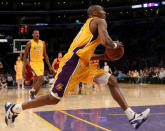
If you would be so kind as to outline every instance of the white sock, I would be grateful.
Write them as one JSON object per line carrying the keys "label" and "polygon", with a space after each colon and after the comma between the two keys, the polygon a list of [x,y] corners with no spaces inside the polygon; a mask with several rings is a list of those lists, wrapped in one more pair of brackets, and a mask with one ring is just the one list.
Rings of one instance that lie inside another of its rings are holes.
{"label": "white sock", "polygon": [[33,88],[30,90],[35,92],[35,89]]}
{"label": "white sock", "polygon": [[12,111],[16,113],[20,113],[22,110],[22,104],[16,104],[12,109]]}
{"label": "white sock", "polygon": [[133,119],[133,118],[135,114],[135,113],[130,107],[125,110],[125,114],[126,114],[129,120]]}

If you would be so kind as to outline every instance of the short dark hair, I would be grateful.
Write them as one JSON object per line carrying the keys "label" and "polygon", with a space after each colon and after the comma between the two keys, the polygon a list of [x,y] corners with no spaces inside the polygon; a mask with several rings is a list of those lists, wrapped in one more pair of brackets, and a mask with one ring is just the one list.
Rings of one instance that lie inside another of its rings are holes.
{"label": "short dark hair", "polygon": [[34,30],[33,30],[32,34],[36,31],[40,31],[36,29]]}
{"label": "short dark hair", "polygon": [[98,5],[92,5],[90,6],[89,7],[87,11],[87,13],[89,17],[93,15],[91,14],[95,11],[97,11],[98,7],[104,8],[102,6]]}

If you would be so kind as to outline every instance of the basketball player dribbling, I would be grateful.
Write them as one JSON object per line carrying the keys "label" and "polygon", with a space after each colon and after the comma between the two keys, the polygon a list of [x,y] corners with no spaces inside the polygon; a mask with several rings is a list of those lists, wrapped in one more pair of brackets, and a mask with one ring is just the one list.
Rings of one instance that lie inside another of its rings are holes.
{"label": "basketball player dribbling", "polygon": [[28,72],[26,66],[28,63],[28,56],[29,58],[30,68],[31,68],[34,78],[33,77],[34,81],[32,82],[36,81],[37,82],[33,83],[32,90],[30,90],[30,97],[31,99],[35,99],[35,97],[39,91],[40,88],[43,82],[44,78],[44,65],[43,58],[44,58],[48,66],[50,71],[52,71],[52,68],[49,61],[48,56],[46,52],[46,48],[45,43],[41,40],[39,38],[39,32],[38,30],[34,30],[32,35],[33,37],[33,39],[28,42],[25,49],[24,60],[23,72],[23,76],[26,77],[25,73],[26,74],[28,74]]}
{"label": "basketball player dribbling", "polygon": [[46,105],[50,105],[57,104],[63,96],[64,96],[78,84],[79,82],[90,83],[94,82],[100,84],[108,84],[110,92],[111,92],[112,96],[120,106],[126,114],[128,118],[131,125],[136,129],[145,121],[150,113],[150,109],[147,109],[143,112],[139,114],[135,113],[128,105],[125,100],[119,88],[116,78],[112,75],[101,69],[92,68],[89,63],[91,59],[108,60],[104,54],[100,55],[93,55],[96,48],[100,43],[107,48],[118,48],[123,46],[121,42],[117,41],[117,42],[112,41],[107,31],[106,13],[102,7],[98,5],[93,5],[88,8],[88,13],[89,17],[73,41],[68,51],[62,59],[60,63],[60,66],[55,77],[55,80],[51,90],[50,94],[42,96],[40,96],[35,99],[31,101],[26,102],[22,104],[13,104],[8,102],[5,106],[6,113],[5,120],[7,125],[13,125],[18,114],[25,110],[33,108],[40,107]]}

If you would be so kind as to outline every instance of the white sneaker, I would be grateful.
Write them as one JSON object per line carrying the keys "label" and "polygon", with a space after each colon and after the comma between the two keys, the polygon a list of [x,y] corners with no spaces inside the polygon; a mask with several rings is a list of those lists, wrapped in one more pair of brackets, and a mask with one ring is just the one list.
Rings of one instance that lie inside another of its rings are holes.
{"label": "white sneaker", "polygon": [[132,126],[136,129],[138,129],[147,119],[150,113],[150,109],[149,108],[147,109],[143,112],[139,114],[135,113],[134,118],[129,121]]}
{"label": "white sneaker", "polygon": [[30,90],[29,93],[30,97],[30,101],[31,100],[35,99],[35,92],[32,90]]}
{"label": "white sneaker", "polygon": [[5,116],[5,121],[7,125],[7,126],[12,127],[14,127],[14,123],[15,119],[18,115],[18,113],[14,113],[12,110],[12,108],[16,105],[11,103],[6,103],[5,106],[6,115]]}

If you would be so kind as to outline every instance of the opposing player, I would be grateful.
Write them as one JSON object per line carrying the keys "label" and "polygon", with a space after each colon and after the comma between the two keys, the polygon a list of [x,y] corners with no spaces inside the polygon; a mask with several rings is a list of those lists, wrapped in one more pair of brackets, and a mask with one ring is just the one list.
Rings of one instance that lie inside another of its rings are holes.
{"label": "opposing player", "polygon": [[125,112],[132,126],[137,129],[147,118],[150,112],[150,109],[148,109],[143,112],[139,114],[135,113],[128,105],[125,100],[119,88],[116,78],[110,74],[105,71],[101,69],[92,68],[89,63],[91,58],[92,59],[107,60],[107,58],[104,54],[102,55],[97,55],[93,56],[94,52],[96,48],[100,43],[107,48],[116,48],[124,46],[119,42],[114,43],[108,34],[107,29],[107,24],[105,20],[106,18],[106,13],[102,7],[98,5],[93,5],[88,8],[88,13],[89,17],[73,41],[68,51],[62,59],[60,63],[60,66],[57,72],[54,83],[52,86],[51,93],[48,95],[38,97],[32,101],[26,102],[22,104],[15,104],[7,103],[5,106],[6,112],[6,116],[5,118],[7,125],[13,124],[17,115],[22,111],[27,109],[34,108],[42,106],[47,105],[57,104],[63,96],[67,94],[71,90],[80,82],[89,83],[95,82],[99,84],[108,84],[112,96],[117,102]]}
{"label": "opposing player", "polygon": [[62,58],[62,53],[60,51],[58,54],[58,57],[54,59],[53,63],[52,64],[52,69],[53,67],[54,74],[56,74],[59,67],[60,62]]}
{"label": "opposing player", "polygon": [[[28,57],[26,64],[25,68],[26,68],[25,78],[25,82],[28,86],[29,84],[30,86],[31,80],[33,80],[33,74],[30,66],[29,59]],[[34,80],[33,83],[34,84],[35,84]],[[32,86],[33,86],[33,85],[32,84]]]}
{"label": "opposing player", "polygon": [[18,56],[17,59],[16,63],[14,67],[14,68],[16,72],[16,80],[18,88],[19,90],[20,88],[20,83],[22,83],[22,89],[24,89],[24,83],[23,74],[22,76],[23,63],[20,56]]}
{"label": "opposing player", "polygon": [[43,58],[44,58],[48,66],[50,71],[52,71],[52,68],[49,61],[48,56],[46,52],[46,48],[45,43],[41,40],[39,38],[39,32],[38,30],[34,30],[32,35],[33,37],[33,39],[28,42],[25,49],[23,69],[23,75],[28,74],[27,71],[26,67],[28,58],[29,56],[29,61],[30,65],[34,78],[36,82],[33,84],[32,89],[31,91],[30,89],[30,98],[33,99],[34,99],[38,92],[43,82],[44,78],[44,65]]}

